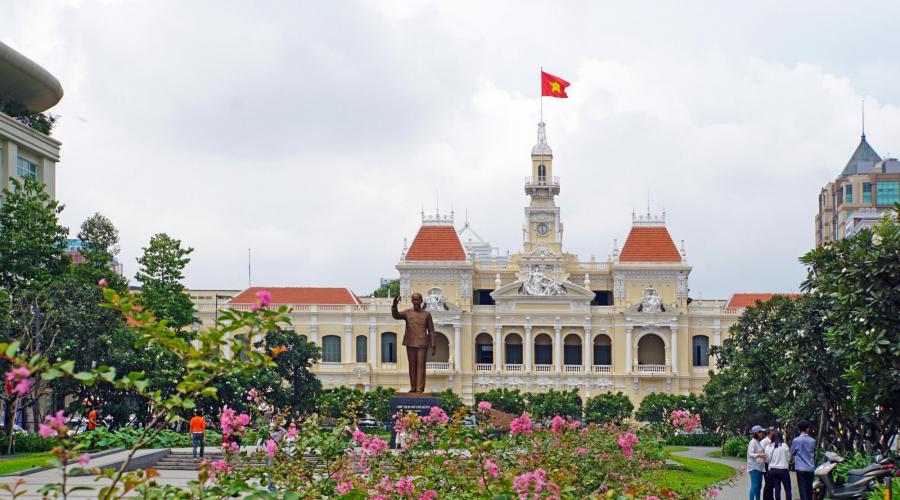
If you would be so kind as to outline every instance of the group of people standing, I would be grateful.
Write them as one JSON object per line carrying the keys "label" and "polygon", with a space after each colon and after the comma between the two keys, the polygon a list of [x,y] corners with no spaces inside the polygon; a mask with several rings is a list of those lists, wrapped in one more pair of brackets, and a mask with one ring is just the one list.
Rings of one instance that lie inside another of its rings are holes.
{"label": "group of people standing", "polygon": [[800,434],[791,441],[790,446],[785,442],[782,432],[775,430],[767,430],[757,425],[751,429],[752,436],[747,451],[747,468],[751,480],[749,496],[750,500],[760,500],[761,494],[763,500],[781,500],[781,488],[785,489],[785,500],[792,500],[790,469],[793,465],[797,480],[800,500],[812,500],[812,491],[813,475],[815,468],[814,461],[815,439],[810,436],[811,425],[807,422],[800,422],[798,426]]}

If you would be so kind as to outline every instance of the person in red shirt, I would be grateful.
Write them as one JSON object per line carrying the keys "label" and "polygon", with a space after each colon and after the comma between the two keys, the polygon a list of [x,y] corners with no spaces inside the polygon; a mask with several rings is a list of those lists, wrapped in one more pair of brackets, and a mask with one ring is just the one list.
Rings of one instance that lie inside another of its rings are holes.
{"label": "person in red shirt", "polygon": [[98,413],[96,409],[93,409],[88,412],[88,422],[87,426],[88,430],[96,430],[97,426]]}
{"label": "person in red shirt", "polygon": [[192,443],[193,457],[197,459],[197,450],[199,445],[199,457],[203,459],[205,448],[205,436],[206,424],[205,420],[202,416],[202,412],[198,410],[194,416],[190,420],[189,425],[192,438]]}

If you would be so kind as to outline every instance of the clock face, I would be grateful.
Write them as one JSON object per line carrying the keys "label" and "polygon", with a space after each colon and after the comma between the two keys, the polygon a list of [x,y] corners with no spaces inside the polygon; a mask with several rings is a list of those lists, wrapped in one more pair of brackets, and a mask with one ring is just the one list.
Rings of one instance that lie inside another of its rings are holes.
{"label": "clock face", "polygon": [[546,223],[539,223],[536,227],[536,231],[538,235],[543,236],[547,235],[548,234],[550,229],[548,224]]}

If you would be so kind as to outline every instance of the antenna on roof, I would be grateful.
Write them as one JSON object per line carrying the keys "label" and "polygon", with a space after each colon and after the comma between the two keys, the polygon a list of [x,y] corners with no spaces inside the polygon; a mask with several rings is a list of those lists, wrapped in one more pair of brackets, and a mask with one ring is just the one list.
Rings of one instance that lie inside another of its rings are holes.
{"label": "antenna on roof", "polygon": [[861,100],[861,121],[862,137],[864,140],[865,136],[865,101],[864,96]]}

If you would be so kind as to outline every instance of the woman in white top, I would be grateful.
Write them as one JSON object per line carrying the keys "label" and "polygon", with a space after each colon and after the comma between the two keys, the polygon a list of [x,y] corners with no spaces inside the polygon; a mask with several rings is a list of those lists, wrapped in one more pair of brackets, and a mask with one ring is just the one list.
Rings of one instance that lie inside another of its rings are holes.
{"label": "woman in white top", "polygon": [[784,442],[782,433],[778,431],[773,433],[772,442],[767,445],[765,449],[766,460],[768,464],[768,478],[773,483],[775,500],[780,500],[781,498],[779,485],[784,487],[786,500],[791,500],[792,496],[791,491],[791,483],[789,469],[789,462],[791,455],[790,449]]}

